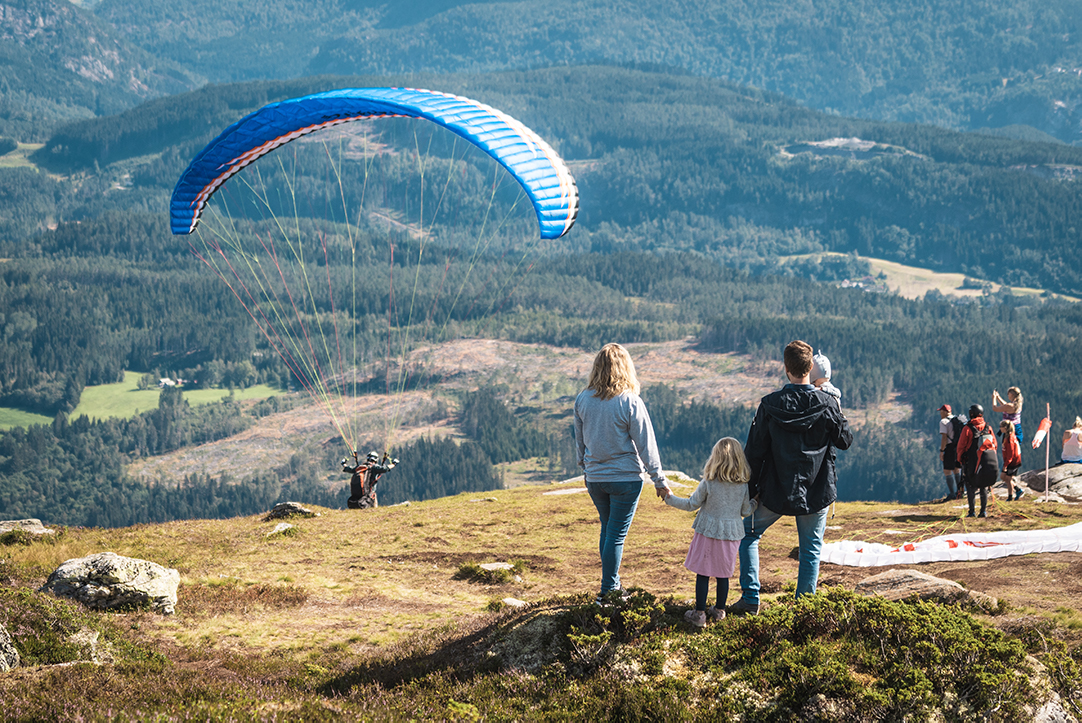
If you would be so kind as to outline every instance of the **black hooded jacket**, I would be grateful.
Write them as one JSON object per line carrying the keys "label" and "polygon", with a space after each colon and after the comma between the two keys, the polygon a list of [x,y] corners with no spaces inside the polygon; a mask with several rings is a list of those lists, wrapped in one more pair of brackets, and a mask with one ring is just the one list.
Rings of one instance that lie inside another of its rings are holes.
{"label": "black hooded jacket", "polygon": [[800,515],[813,513],[828,507],[836,498],[835,449],[848,449],[852,442],[852,433],[834,398],[810,385],[788,384],[782,389],[762,398],[748,436],[745,452],[751,467],[750,495],[771,511],[784,515]]}

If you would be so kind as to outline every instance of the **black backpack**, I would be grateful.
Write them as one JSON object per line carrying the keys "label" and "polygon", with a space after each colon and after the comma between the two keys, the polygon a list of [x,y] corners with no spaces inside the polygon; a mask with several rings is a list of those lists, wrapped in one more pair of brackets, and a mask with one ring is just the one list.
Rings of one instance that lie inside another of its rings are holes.
{"label": "black backpack", "polygon": [[950,438],[948,441],[948,446],[956,446],[965,423],[956,415],[951,417],[950,416],[951,431]]}

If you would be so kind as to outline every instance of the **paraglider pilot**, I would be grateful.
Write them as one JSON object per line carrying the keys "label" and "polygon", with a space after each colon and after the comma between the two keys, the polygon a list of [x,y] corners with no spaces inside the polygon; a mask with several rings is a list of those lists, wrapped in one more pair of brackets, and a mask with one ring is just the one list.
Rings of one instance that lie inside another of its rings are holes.
{"label": "paraglider pilot", "polygon": [[346,506],[351,509],[365,509],[378,507],[378,501],[376,493],[376,486],[381,476],[395,467],[399,462],[398,458],[390,459],[386,452],[381,461],[377,453],[373,451],[368,454],[366,459],[363,463],[358,460],[357,453],[353,451],[353,462],[351,466],[349,458],[343,458],[341,462],[344,473],[351,475],[350,486],[351,493]]}

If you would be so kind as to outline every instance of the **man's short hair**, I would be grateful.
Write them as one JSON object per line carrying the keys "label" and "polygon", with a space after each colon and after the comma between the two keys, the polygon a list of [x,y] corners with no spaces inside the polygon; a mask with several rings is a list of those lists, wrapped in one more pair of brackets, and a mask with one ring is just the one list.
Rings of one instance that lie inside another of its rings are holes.
{"label": "man's short hair", "polygon": [[795,378],[801,378],[806,376],[810,373],[813,362],[813,348],[805,342],[800,340],[796,340],[789,343],[784,349],[784,363],[786,371]]}

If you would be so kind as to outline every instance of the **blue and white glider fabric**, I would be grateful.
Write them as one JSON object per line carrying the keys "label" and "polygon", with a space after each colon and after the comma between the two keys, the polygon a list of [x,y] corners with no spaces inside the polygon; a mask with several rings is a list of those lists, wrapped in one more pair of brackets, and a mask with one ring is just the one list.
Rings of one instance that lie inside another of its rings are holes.
{"label": "blue and white glider fabric", "polygon": [[309,133],[356,120],[392,117],[423,118],[445,127],[485,151],[508,170],[522,186],[535,207],[542,239],[555,239],[569,232],[578,213],[578,189],[565,164],[546,142],[516,119],[477,101],[445,93],[417,89],[369,88],[336,90],[269,104],[231,125],[197,155],[178,181],[171,199],[171,227],[174,234],[191,234],[208,200],[222,184],[252,162],[288,142]]}

